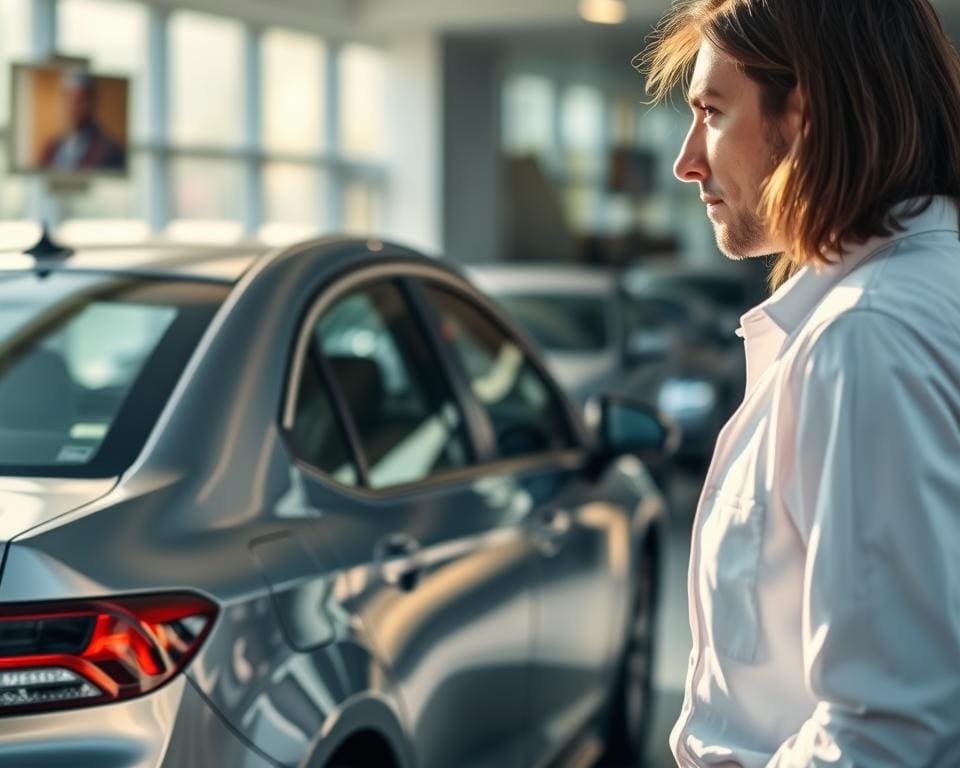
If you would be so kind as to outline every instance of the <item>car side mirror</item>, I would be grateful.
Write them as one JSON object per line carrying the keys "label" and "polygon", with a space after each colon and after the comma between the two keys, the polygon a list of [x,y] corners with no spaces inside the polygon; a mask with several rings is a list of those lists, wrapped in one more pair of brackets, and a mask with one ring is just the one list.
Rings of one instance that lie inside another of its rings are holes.
{"label": "car side mirror", "polygon": [[675,423],[638,398],[625,394],[605,394],[593,398],[587,403],[586,410],[587,421],[593,426],[598,440],[598,449],[601,457],[610,460],[625,454],[634,454],[647,461],[658,462],[668,459],[675,453],[681,442],[681,430]]}

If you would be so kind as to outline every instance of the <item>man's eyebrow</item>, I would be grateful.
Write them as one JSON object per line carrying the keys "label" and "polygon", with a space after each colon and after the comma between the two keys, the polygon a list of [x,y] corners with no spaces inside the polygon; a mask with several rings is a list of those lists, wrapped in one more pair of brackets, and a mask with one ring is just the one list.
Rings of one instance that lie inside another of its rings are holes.
{"label": "man's eyebrow", "polygon": [[708,99],[722,98],[722,93],[712,88],[708,87],[700,90],[691,90],[688,94],[687,100],[691,107],[695,107]]}

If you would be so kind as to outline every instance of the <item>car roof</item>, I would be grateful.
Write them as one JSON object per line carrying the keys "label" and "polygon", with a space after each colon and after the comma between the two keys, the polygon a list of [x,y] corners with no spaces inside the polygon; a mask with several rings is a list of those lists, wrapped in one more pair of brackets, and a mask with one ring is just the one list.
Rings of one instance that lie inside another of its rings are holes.
{"label": "car roof", "polygon": [[551,292],[577,294],[607,294],[616,289],[618,285],[617,272],[607,269],[573,265],[552,264],[491,263],[468,265],[465,269],[467,275],[481,288],[496,293],[536,293]]}
{"label": "car roof", "polygon": [[36,258],[19,253],[0,253],[0,270],[40,268],[46,271],[101,272],[200,280],[231,284],[237,282],[257,259],[272,249],[262,245],[211,246],[207,245],[145,244],[134,246],[113,246],[82,248],[67,257]]}

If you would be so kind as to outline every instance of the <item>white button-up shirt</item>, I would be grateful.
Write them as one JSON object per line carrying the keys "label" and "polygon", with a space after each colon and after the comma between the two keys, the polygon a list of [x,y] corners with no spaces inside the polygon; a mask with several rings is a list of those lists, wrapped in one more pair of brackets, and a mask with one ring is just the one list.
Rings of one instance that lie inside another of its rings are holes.
{"label": "white button-up shirt", "polygon": [[905,220],[906,231],[856,246],[832,267],[803,269],[768,300],[741,318],[749,374],[745,401],[720,434],[694,523],[689,576],[689,600],[693,645],[682,713],[670,743],[680,766],[858,766],[960,766],[960,238],[956,205],[946,198],[936,198],[926,212]]}

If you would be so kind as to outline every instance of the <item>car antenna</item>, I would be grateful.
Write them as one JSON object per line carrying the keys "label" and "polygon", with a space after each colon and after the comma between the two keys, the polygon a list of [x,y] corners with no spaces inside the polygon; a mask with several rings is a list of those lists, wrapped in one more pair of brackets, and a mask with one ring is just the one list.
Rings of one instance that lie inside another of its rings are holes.
{"label": "car antenna", "polygon": [[64,259],[69,257],[75,253],[73,249],[58,243],[51,237],[47,224],[44,221],[41,225],[41,235],[38,241],[32,246],[24,251],[25,254],[33,256],[38,259],[42,258],[55,259]]}

